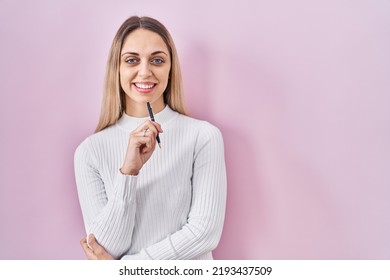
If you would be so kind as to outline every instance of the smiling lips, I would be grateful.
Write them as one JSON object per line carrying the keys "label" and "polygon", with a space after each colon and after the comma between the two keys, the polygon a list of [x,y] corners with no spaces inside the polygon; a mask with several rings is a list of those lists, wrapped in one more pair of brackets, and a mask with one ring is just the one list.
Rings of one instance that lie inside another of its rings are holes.
{"label": "smiling lips", "polygon": [[156,85],[156,83],[148,82],[135,82],[133,84],[136,90],[141,93],[149,93],[153,90]]}

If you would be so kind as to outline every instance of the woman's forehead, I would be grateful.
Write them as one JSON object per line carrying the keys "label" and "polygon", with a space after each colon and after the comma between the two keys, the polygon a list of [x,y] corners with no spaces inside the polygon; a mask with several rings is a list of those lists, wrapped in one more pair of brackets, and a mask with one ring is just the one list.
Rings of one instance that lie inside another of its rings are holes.
{"label": "woman's forehead", "polygon": [[126,36],[122,48],[122,53],[128,52],[145,53],[152,53],[158,51],[162,51],[168,53],[168,48],[165,43],[162,37],[157,33],[149,30],[143,29],[136,29]]}

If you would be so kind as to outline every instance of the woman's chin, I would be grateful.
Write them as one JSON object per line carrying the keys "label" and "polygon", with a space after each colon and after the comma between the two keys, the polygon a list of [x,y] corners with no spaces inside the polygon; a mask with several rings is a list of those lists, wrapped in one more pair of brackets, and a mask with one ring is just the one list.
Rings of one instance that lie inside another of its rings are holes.
{"label": "woman's chin", "polygon": [[127,95],[127,102],[130,102],[138,104],[146,104],[147,102],[154,103],[164,103],[163,93],[157,96],[156,94],[144,94],[134,93],[136,94]]}

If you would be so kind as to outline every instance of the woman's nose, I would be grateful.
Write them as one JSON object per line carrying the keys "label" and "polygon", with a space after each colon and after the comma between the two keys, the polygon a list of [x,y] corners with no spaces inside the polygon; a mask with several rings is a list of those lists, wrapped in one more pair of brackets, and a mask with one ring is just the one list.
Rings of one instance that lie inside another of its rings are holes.
{"label": "woman's nose", "polygon": [[139,77],[144,78],[151,76],[152,74],[149,63],[147,62],[142,62],[140,65],[140,67],[138,73]]}

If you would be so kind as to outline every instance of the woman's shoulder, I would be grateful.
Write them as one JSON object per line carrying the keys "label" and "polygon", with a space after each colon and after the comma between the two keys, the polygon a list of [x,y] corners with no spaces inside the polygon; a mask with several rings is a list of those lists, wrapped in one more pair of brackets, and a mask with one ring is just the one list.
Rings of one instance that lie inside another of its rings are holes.
{"label": "woman's shoulder", "polygon": [[107,146],[107,143],[114,140],[115,139],[120,135],[123,133],[117,129],[115,125],[113,125],[106,128],[101,131],[97,132],[86,137],[78,146],[75,153],[86,153],[86,152],[90,153],[99,148]]}
{"label": "woman's shoulder", "polygon": [[191,130],[192,132],[197,134],[198,138],[207,140],[212,138],[221,140],[222,142],[222,134],[220,130],[217,126],[210,122],[205,120],[203,120],[185,115],[179,114],[178,121],[179,125],[187,128]]}

